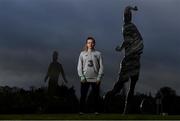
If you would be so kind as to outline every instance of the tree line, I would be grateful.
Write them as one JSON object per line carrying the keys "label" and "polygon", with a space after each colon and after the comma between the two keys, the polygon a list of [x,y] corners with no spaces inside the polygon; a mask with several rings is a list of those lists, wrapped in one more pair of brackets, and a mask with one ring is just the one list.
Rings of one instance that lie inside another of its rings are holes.
{"label": "tree line", "polygon": [[[69,88],[64,85],[62,85],[58,87],[58,91],[57,95],[54,96],[48,95],[48,91],[47,88],[42,87],[37,89],[33,87],[30,88],[30,90],[26,90],[21,88],[5,86],[1,86],[0,89],[0,113],[3,114],[19,114],[32,113],[36,114],[43,113],[78,113],[79,111],[79,100],[76,95],[75,90],[73,86]],[[169,87],[161,87],[157,92],[155,96],[153,96],[149,94],[136,93],[133,100],[133,113],[136,114],[152,114],[175,115],[180,114],[180,96],[177,95],[175,90]],[[120,93],[109,99],[107,99],[102,96],[99,96],[98,105],[99,103],[99,111],[102,113],[122,113],[123,111],[125,99],[125,93]],[[91,92],[88,98],[87,99],[88,106],[87,108],[88,112],[94,112],[91,108],[92,99]]]}

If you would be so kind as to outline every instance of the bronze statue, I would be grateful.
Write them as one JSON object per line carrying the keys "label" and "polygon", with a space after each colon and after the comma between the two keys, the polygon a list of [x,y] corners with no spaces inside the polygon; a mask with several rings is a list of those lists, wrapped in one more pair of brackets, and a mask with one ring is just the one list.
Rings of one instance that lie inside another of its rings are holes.
{"label": "bronze statue", "polygon": [[125,83],[129,81],[129,79],[131,80],[130,84],[130,88],[129,88],[127,97],[126,98],[124,110],[124,114],[129,113],[131,113],[131,107],[133,99],[134,91],[136,83],[137,82],[139,78],[140,66],[140,59],[141,55],[143,52],[143,47],[144,47],[143,43],[143,39],[140,33],[136,27],[131,21],[132,21],[132,10],[135,11],[139,10],[138,9],[136,5],[135,7],[128,6],[125,8],[124,15],[123,36],[124,40],[122,45],[116,47],[116,51],[122,52],[120,51],[124,50],[125,51],[125,55],[120,65],[120,67],[119,76],[117,81],[115,84],[113,89],[106,94],[107,98],[109,98],[114,95],[121,91]]}
{"label": "bronze statue", "polygon": [[48,68],[48,71],[45,77],[44,81],[46,82],[49,77],[48,86],[48,91],[50,95],[54,95],[53,96],[57,94],[58,88],[58,81],[60,73],[62,74],[62,76],[63,80],[66,84],[67,82],[65,75],[64,70],[62,66],[58,61],[58,53],[59,52],[55,51],[53,53],[52,59],[53,57],[53,60],[50,64]]}

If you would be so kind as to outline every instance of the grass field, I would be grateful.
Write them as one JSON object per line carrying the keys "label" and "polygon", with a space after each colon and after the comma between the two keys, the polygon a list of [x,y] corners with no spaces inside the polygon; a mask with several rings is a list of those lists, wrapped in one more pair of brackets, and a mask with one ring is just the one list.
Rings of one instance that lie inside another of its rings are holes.
{"label": "grass field", "polygon": [[93,114],[86,114],[82,115],[76,114],[26,114],[22,115],[16,114],[1,114],[0,116],[0,120],[176,120],[180,119],[180,115],[168,115],[164,116],[156,115],[130,115],[112,114],[101,114],[97,115]]}

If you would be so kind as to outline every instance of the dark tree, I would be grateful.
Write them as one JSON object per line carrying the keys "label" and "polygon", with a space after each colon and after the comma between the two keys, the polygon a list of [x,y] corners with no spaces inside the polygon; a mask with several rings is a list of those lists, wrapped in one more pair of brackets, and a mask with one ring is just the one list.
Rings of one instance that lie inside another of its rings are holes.
{"label": "dark tree", "polygon": [[161,100],[159,101],[163,104],[161,104],[161,109],[159,110],[163,111],[161,113],[175,114],[177,112],[174,110],[176,107],[175,103],[176,104],[177,104],[176,100],[177,94],[176,96],[176,91],[169,87],[163,87],[157,92],[156,97],[156,98]]}

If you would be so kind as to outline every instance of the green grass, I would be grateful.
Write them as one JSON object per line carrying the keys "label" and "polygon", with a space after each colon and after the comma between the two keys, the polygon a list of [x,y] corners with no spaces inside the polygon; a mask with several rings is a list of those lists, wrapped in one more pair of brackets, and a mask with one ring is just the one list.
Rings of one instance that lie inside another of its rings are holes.
{"label": "green grass", "polygon": [[121,120],[119,119],[126,120],[134,120],[132,119],[141,120],[172,120],[176,120],[180,119],[180,115],[168,115],[164,116],[156,115],[130,115],[112,114],[101,114],[97,115],[93,114],[86,114],[82,115],[76,114],[24,114],[18,115],[20,114],[0,114],[0,120]]}

